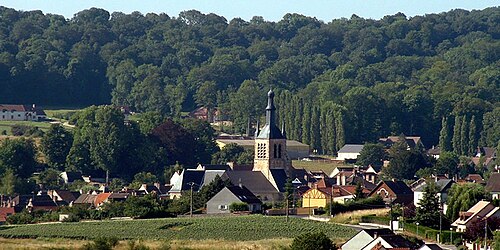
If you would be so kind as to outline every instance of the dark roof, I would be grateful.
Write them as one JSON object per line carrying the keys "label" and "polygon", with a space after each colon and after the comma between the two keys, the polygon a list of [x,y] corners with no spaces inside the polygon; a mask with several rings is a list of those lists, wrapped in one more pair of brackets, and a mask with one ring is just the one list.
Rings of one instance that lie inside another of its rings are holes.
{"label": "dark roof", "polygon": [[[436,183],[435,181],[437,188],[438,186],[438,192],[441,193],[445,192],[451,187],[454,182],[453,180],[449,179],[439,179]],[[422,192],[427,185],[427,183],[424,184],[415,189],[416,192]]]}
{"label": "dark roof", "polygon": [[406,248],[413,249],[419,247],[412,242],[399,235],[395,235],[394,234],[390,235],[383,235],[379,237],[383,239],[393,247],[391,248]]}
{"label": "dark roof", "polygon": [[193,190],[197,192],[203,183],[205,171],[194,170],[190,169],[185,169],[184,174],[183,172],[182,186],[181,190],[190,190],[191,186],[190,187],[190,183],[195,183],[195,185],[193,185]]}
{"label": "dark roof", "polygon": [[280,192],[285,192],[285,187],[288,178],[286,173],[284,169],[271,169],[271,174]]}
{"label": "dark roof", "polygon": [[60,196],[62,200],[68,203],[69,203],[76,200],[76,199],[80,194],[78,192],[74,192],[66,190],[55,190],[56,193]]}
{"label": "dark roof", "polygon": [[81,194],[74,202],[74,204],[94,204],[95,198],[96,200],[97,195],[91,194]]}
{"label": "dark roof", "polygon": [[279,193],[275,188],[266,178],[260,171],[227,171],[222,178],[225,179],[229,179],[233,185],[238,185],[240,182],[253,193],[257,195],[264,193]]}
{"label": "dark roof", "polygon": [[496,148],[490,147],[478,147],[477,154],[481,154],[479,155],[484,156],[487,158],[495,158]]}
{"label": "dark roof", "polygon": [[230,170],[230,169],[229,165],[225,164],[221,165],[211,164],[202,164],[202,166],[204,169],[205,170]]}
{"label": "dark roof", "polygon": [[383,181],[395,194],[400,195],[413,195],[413,191],[402,181]]}
{"label": "dark roof", "polygon": [[488,180],[486,187],[486,190],[490,192],[500,192],[500,173],[492,173]]}
{"label": "dark roof", "polygon": [[369,234],[372,238],[375,238],[375,235],[379,236],[386,235],[394,235],[394,232],[389,229],[382,228],[380,229],[364,229],[362,230]]}
{"label": "dark roof", "polygon": [[364,146],[365,145],[359,144],[346,144],[337,152],[340,153],[360,153]]}
{"label": "dark roof", "polygon": [[82,173],[78,172],[67,172],[69,171],[65,172],[68,179],[68,182],[73,182],[77,180],[83,180],[82,175]]}
{"label": "dark roof", "polygon": [[235,186],[227,187],[228,190],[241,200],[241,201],[249,204],[254,203],[262,203],[253,193],[244,186],[242,184],[241,188],[240,186]]}

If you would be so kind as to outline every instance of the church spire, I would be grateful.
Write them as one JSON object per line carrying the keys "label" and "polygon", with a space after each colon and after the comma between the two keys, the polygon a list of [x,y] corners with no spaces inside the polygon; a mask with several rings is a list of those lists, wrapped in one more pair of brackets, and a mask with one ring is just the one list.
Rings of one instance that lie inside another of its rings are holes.
{"label": "church spire", "polygon": [[265,125],[259,133],[257,137],[257,138],[266,139],[284,139],[284,138],[281,132],[276,123],[276,108],[274,104],[274,97],[275,95],[272,89],[268,92],[268,103],[266,109],[266,123]]}
{"label": "church spire", "polygon": [[268,93],[268,103],[266,109],[266,125],[273,126],[275,126],[275,111],[276,109],[274,105],[274,93],[271,88]]}

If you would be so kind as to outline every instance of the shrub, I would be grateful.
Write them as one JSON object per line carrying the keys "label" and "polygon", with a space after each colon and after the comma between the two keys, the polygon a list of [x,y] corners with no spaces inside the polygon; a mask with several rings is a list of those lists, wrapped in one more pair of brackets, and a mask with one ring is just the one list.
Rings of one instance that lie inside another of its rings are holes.
{"label": "shrub", "polygon": [[230,204],[229,208],[231,212],[240,211],[248,211],[249,209],[248,204],[241,202],[242,203],[235,202],[231,204]]}
{"label": "shrub", "polygon": [[291,248],[293,250],[329,250],[333,249],[333,250],[337,249],[336,245],[322,232],[315,233],[306,233],[295,237],[292,243]]}
{"label": "shrub", "polygon": [[102,237],[98,237],[100,238],[97,238],[92,242],[86,244],[80,249],[85,250],[112,250],[114,246],[116,246],[117,245],[119,241],[118,238],[114,237],[108,238]]}
{"label": "shrub", "polygon": [[80,217],[78,215],[74,214],[69,214],[69,216],[63,219],[63,222],[78,222],[80,221]]}
{"label": "shrub", "polygon": [[7,217],[7,219],[6,219],[9,224],[27,224],[32,223],[33,219],[33,216],[29,213],[27,211],[23,211],[20,213],[16,213]]}

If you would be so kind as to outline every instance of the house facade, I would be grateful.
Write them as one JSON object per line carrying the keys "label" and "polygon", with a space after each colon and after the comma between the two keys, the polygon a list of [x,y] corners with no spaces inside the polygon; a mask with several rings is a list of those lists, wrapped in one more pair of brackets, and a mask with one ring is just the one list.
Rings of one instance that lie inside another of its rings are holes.
{"label": "house facade", "polygon": [[451,225],[456,228],[456,232],[465,232],[468,227],[476,223],[483,223],[484,219],[495,218],[500,218],[500,208],[495,206],[491,202],[485,201],[480,201],[467,211],[459,213],[459,218],[454,222]]}
{"label": "house facade", "polygon": [[[447,208],[448,191],[455,182],[453,180],[449,179],[440,179],[438,180],[433,180],[435,183],[438,189],[438,193],[437,194],[439,201],[443,206],[443,212],[446,212]],[[424,195],[424,190],[428,184],[427,183],[423,183],[423,184],[414,189],[414,205],[419,208],[419,204]]]}
{"label": "house facade", "polygon": [[26,105],[18,105],[0,104],[0,121],[38,121],[47,117],[44,111],[33,104],[32,106]]}
{"label": "house facade", "polygon": [[500,173],[492,173],[488,180],[487,184],[486,185],[486,190],[492,195],[492,199],[500,199]]}
{"label": "house facade", "polygon": [[381,181],[376,187],[369,195],[370,197],[374,197],[378,195],[381,196],[384,201],[388,204],[392,203],[399,204],[403,204],[407,205],[413,203],[414,194],[412,190],[402,181]]}
{"label": "house facade", "polygon": [[346,161],[350,161],[355,162],[360,153],[363,148],[364,145],[358,144],[345,144],[338,152],[337,160]]}
{"label": "house facade", "polygon": [[245,187],[241,185],[242,186],[238,186],[226,187],[224,188],[206,203],[207,214],[218,214],[231,213],[229,208],[232,203],[246,203],[248,206],[248,211],[255,213],[255,212],[259,212],[263,209],[261,208],[262,202],[251,192]]}

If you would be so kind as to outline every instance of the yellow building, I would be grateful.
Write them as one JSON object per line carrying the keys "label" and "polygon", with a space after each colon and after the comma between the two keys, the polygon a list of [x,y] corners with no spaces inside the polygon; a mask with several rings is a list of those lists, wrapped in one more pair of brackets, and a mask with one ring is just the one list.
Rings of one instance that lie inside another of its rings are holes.
{"label": "yellow building", "polygon": [[322,189],[316,188],[312,188],[305,192],[302,196],[302,207],[306,208],[307,207],[326,207],[326,205],[330,203],[331,197],[330,192],[323,188]]}

